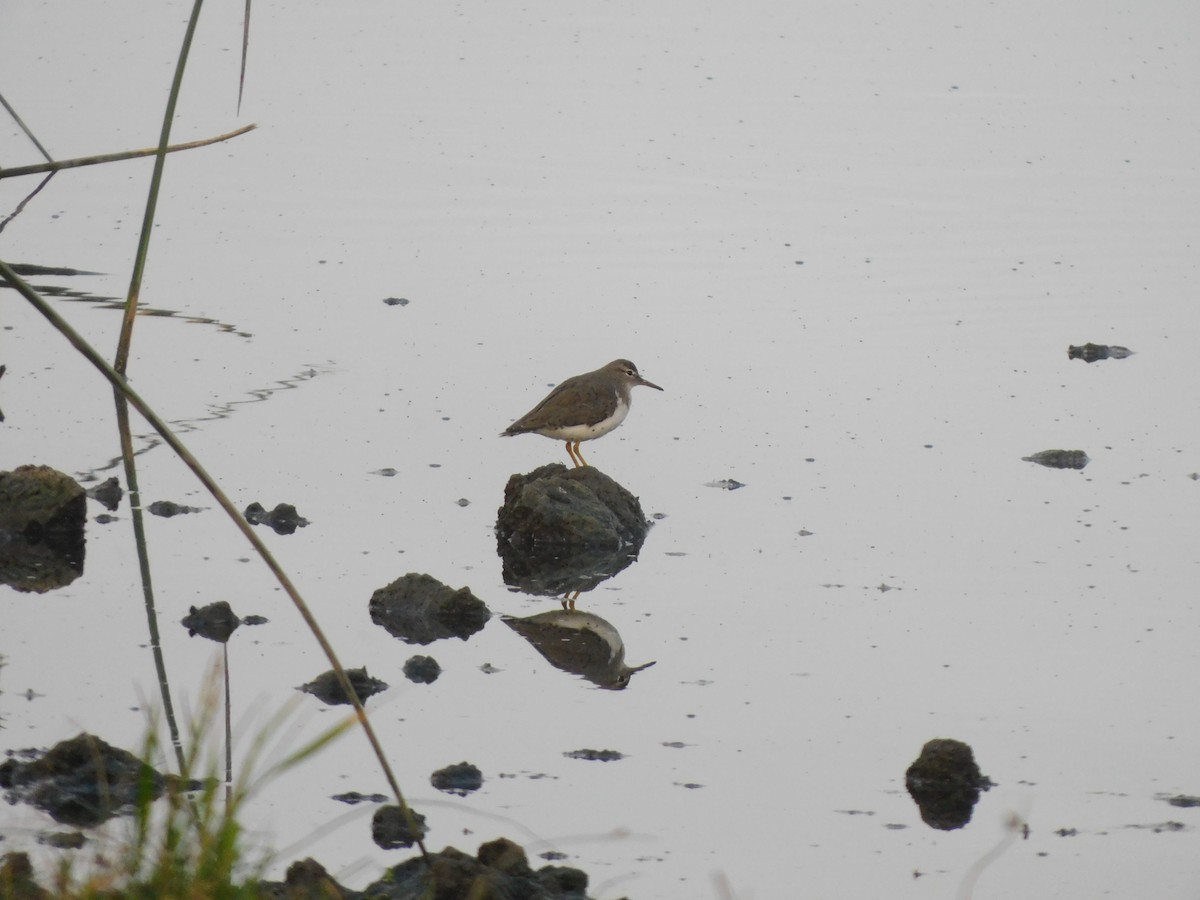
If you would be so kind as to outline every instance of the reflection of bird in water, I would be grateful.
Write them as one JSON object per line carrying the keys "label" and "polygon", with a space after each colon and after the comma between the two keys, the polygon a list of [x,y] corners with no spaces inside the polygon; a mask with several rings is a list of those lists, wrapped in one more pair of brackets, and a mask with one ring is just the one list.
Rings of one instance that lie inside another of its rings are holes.
{"label": "reflection of bird in water", "polygon": [[511,436],[524,433],[534,433],[566,442],[568,454],[576,467],[588,465],[581,455],[580,442],[601,437],[621,425],[629,411],[632,387],[642,385],[662,391],[661,387],[642,378],[634,363],[620,358],[597,370],[569,378],[553,389],[538,405],[507,428],[500,436]]}
{"label": "reflection of bird in water", "polygon": [[654,665],[654,661],[635,667],[626,666],[624,662],[624,644],[619,634],[609,622],[593,614],[575,610],[555,610],[523,618],[503,616],[503,621],[531,643],[540,654],[558,669],[581,676],[602,688],[616,690],[625,689],[634,673]]}

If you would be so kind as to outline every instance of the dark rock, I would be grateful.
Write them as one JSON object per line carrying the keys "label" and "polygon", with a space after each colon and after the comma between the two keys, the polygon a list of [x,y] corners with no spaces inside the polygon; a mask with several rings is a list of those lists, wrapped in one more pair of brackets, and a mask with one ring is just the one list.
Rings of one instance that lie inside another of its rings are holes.
{"label": "dark rock", "polygon": [[1052,468],[1081,470],[1091,461],[1085,452],[1081,450],[1071,450],[1053,449],[1039,452],[1027,457],[1023,457],[1022,460],[1036,463],[1043,466]]}
{"label": "dark rock", "polygon": [[437,680],[442,671],[440,666],[434,657],[422,655],[415,655],[406,661],[403,668],[404,675],[409,680],[415,683],[430,684]]}
{"label": "dark rock", "polygon": [[229,603],[221,600],[200,608],[192,606],[188,615],[183,618],[182,625],[188,630],[189,636],[199,635],[215,642],[226,643],[236,628],[241,624],[241,620],[232,610]]}
{"label": "dark rock", "polygon": [[393,306],[397,305],[401,306],[405,306],[409,304],[410,300],[406,298],[388,297],[383,300],[385,305]]}
{"label": "dark rock", "polygon": [[7,472],[0,472],[0,583],[8,584],[17,591],[43,593],[71,583],[83,572],[85,546],[86,496],[83,488],[72,478],[47,466],[26,465]]}
{"label": "dark rock", "polygon": [[1111,358],[1116,359],[1123,359],[1133,355],[1133,351],[1121,346],[1098,345],[1093,343],[1089,343],[1079,346],[1069,345],[1068,354],[1068,359],[1081,359],[1088,363]]}
{"label": "dark rock", "polygon": [[568,470],[563,464],[554,463],[539,468],[525,475],[512,475],[506,485],[504,504],[499,510],[496,531],[501,541],[528,550],[544,546],[566,549],[597,548],[612,551],[642,544],[649,526],[638,499],[627,490],[591,465]]}
{"label": "dark rock", "polygon": [[129,808],[141,799],[157,799],[163,792],[166,782],[163,776],[129,752],[111,746],[93,735],[82,733],[74,738],[58,744],[39,758],[25,764],[11,758],[0,764],[0,785],[12,792],[11,799],[26,802],[43,810],[61,824],[79,828],[93,827]]}
{"label": "dark rock", "polygon": [[427,574],[410,573],[375,591],[368,604],[371,620],[404,642],[424,645],[443,638],[456,637],[465,640],[482,629],[491,616],[489,609],[465,587],[455,591]]}
{"label": "dark rock", "polygon": [[484,779],[481,772],[475,765],[465,762],[461,762],[436,771],[431,776],[431,785],[441,791],[464,796],[479,789],[482,785]]}
{"label": "dark rock", "polygon": [[[335,671],[331,670],[322,674],[311,682],[302,685],[297,689],[311,694],[328,705],[348,705],[352,703]],[[364,703],[371,696],[389,688],[387,684],[368,675],[365,667],[354,669],[348,669],[344,671],[360,703]]]}
{"label": "dark rock", "polygon": [[86,518],[85,490],[73,478],[48,466],[24,465],[10,471],[0,472],[0,532],[36,541],[65,521],[70,527]]}
{"label": "dark rock", "polygon": [[990,789],[994,784],[980,770],[974,759],[972,750],[967,744],[953,739],[933,739],[925,744],[918,759],[913,762],[906,773],[906,787],[918,806],[923,820],[932,827],[942,830],[952,830],[964,827],[969,821],[981,791]]}
{"label": "dark rock", "polygon": [[588,876],[581,870],[572,867],[549,865],[538,870],[535,877],[542,884],[556,897],[573,895],[577,894],[582,896],[586,890],[588,883]]}
{"label": "dark rock", "polygon": [[118,481],[115,477],[110,477],[102,483],[91,488],[86,491],[87,496],[99,502],[110,512],[115,511],[118,507],[123,493]]}
{"label": "dark rock", "polygon": [[298,514],[294,505],[281,503],[268,513],[259,502],[252,502],[244,512],[244,516],[251,525],[265,524],[272,528],[277,534],[286,535],[294,533],[298,527],[305,527],[310,523]]}
{"label": "dark rock", "polygon": [[562,464],[550,464],[525,475],[513,475],[506,486],[504,506],[499,510],[496,528],[498,552],[502,559],[504,583],[525,593],[551,597],[591,590],[636,561],[649,526],[636,497],[593,466],[568,470]]}
{"label": "dark rock", "polygon": [[280,900],[348,900],[361,897],[360,893],[347,889],[336,882],[328,873],[321,864],[310,858],[292,863],[288,868],[283,882],[259,882],[255,884],[252,896]]}
{"label": "dark rock", "polygon": [[403,809],[396,805],[386,805],[380,807],[375,811],[372,822],[372,837],[376,845],[384,849],[395,849],[401,847],[409,847],[423,838],[427,832],[425,816],[410,809],[407,815]]}
{"label": "dark rock", "polygon": [[501,838],[481,845],[477,857],[472,857],[451,846],[430,855],[431,866],[419,857],[404,862],[390,870],[383,879],[367,887],[363,895],[376,900],[537,900],[587,900],[587,875],[580,870],[562,866],[549,865],[535,872],[529,866],[523,848],[507,839]]}

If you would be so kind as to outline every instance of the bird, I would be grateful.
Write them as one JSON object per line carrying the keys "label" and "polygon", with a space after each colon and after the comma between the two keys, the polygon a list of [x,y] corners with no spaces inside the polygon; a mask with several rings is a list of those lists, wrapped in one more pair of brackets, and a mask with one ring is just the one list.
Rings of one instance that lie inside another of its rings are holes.
{"label": "bird", "polygon": [[568,378],[556,387],[536,406],[501,433],[504,437],[527,433],[534,433],[565,442],[568,454],[576,468],[589,465],[580,452],[580,442],[598,438],[617,428],[628,414],[631,402],[631,388],[640,385],[663,391],[661,387],[643,378],[634,363],[626,359],[617,359],[596,370]]}

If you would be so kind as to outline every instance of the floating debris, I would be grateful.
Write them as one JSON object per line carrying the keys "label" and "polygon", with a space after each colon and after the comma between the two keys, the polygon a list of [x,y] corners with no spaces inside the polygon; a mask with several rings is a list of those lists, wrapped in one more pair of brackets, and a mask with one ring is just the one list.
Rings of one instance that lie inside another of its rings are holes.
{"label": "floating debris", "polygon": [[340,794],[330,796],[333,800],[344,803],[348,805],[354,805],[365,802],[376,803],[386,803],[389,798],[387,795],[377,793],[373,794],[363,794],[357,791],[350,791]]}
{"label": "floating debris", "polygon": [[1052,449],[1039,452],[1027,457],[1022,457],[1023,461],[1031,462],[1050,468],[1082,470],[1090,461],[1085,451],[1079,450],[1072,450]]}
{"label": "floating debris", "polygon": [[168,518],[180,515],[201,512],[203,508],[191,507],[170,501],[156,501],[147,506],[147,511],[154,515],[161,517]]}
{"label": "floating debris", "polygon": [[1125,359],[1135,352],[1124,347],[1115,345],[1098,345],[1091,342],[1081,346],[1069,345],[1068,354],[1068,359],[1081,359],[1088,363],[1106,359]]}
{"label": "floating debris", "polygon": [[589,761],[598,761],[602,762],[615,761],[625,758],[623,754],[618,751],[610,750],[581,749],[579,750],[564,752],[564,757]]}
{"label": "floating debris", "polygon": [[717,488],[731,491],[739,489],[746,486],[746,485],[733,479],[725,479],[711,482],[705,484],[706,487]]}
{"label": "floating debris", "polygon": [[286,535],[294,533],[298,527],[305,527],[309,524],[308,520],[300,517],[295,507],[290,504],[281,503],[268,513],[262,505],[257,502],[252,502],[244,512],[244,516],[251,525],[266,524],[279,534]]}
{"label": "floating debris", "polygon": [[391,306],[405,306],[409,304],[410,300],[406,298],[388,297],[383,300],[383,304]]}

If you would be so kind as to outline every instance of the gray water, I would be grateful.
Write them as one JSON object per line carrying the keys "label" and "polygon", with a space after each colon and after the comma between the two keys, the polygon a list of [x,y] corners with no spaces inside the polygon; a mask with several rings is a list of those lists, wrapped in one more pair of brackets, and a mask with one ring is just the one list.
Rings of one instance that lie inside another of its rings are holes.
{"label": "gray water", "polygon": [[[595,898],[718,898],[723,880],[737,897],[956,897],[1015,816],[1031,829],[981,872],[973,896],[1193,896],[1197,814],[1163,798],[1200,793],[1196,707],[1200,380],[1196,379],[1200,20],[1191,4],[986,4],[391,4],[316,6],[255,3],[243,111],[235,112],[242,8],[206,8],[172,137],[182,142],[258,123],[249,136],[169,157],[142,302],[166,315],[138,319],[129,376],[241,506],[293,502],[310,526],[269,540],[346,661],[393,685],[367,705],[414,805],[431,819],[430,846],[475,847],[502,834],[588,870]],[[412,570],[473,590],[496,614],[531,615],[558,606],[505,588],[492,529],[508,475],[567,458],[560,443],[496,435],[559,380],[626,356],[665,392],[639,390],[624,426],[585,448],[588,460],[634,492],[655,522],[637,563],[578,602],[619,629],[629,663],[657,662],[617,693],[557,671],[496,618],[473,639],[411,648],[386,635],[366,614],[371,592]],[[40,597],[0,588],[0,746],[49,746],[84,729],[135,750],[159,701],[126,506],[111,525],[89,524],[86,573],[67,588]],[[41,141],[57,158],[154,145],[188,6],[113,3],[91,6],[15,3],[4,10],[0,86]],[[138,457],[143,495],[207,508],[203,513],[148,521],[154,582],[174,700],[194,710],[217,653],[175,624],[191,607],[222,599],[271,621],[230,641],[238,760],[271,713],[328,665],[251,550],[164,446]],[[40,462],[82,477],[120,475],[110,389],[11,291],[1,292],[0,469]],[[60,173],[0,235],[0,259],[102,273],[33,280],[105,298],[125,294],[151,165],[143,160]],[[331,794],[386,790],[363,740],[357,733],[265,788],[246,813],[252,839],[287,861],[309,854],[357,888],[400,859],[369,844],[369,809],[342,807]],[[933,737],[965,740],[992,781],[967,828],[946,833],[926,827],[904,787],[905,769]],[[86,300],[55,300],[58,310],[108,355],[114,350],[120,313]],[[429,787],[430,772],[465,758],[484,771],[483,790],[460,800]],[[0,813],[4,850],[32,848],[50,819],[21,805]],[[431,652],[446,671],[431,687],[406,682],[400,668],[414,652]],[[7,118],[0,129],[3,165],[37,162],[37,152]],[[1084,471],[1044,469],[1021,458],[1051,448],[1086,450]],[[294,739],[316,733],[341,715],[302,695]],[[1091,341],[1134,349],[1125,360],[1068,361],[1067,346]],[[0,207],[7,216],[35,182],[0,180]],[[581,748],[620,750],[626,758],[602,764],[563,756]]]}

